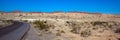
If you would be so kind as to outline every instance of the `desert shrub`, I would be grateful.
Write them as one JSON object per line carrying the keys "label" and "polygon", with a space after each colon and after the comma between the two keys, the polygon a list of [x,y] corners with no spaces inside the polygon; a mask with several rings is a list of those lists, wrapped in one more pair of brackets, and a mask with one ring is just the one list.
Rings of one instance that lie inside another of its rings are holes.
{"label": "desert shrub", "polygon": [[79,34],[81,27],[73,27],[71,31],[72,32],[78,34]]}
{"label": "desert shrub", "polygon": [[77,25],[77,22],[73,21],[66,21],[66,23],[73,27]]}
{"label": "desert shrub", "polygon": [[56,32],[56,36],[61,36],[61,33],[59,31],[57,34]]}
{"label": "desert shrub", "polygon": [[61,33],[65,33],[65,31],[63,30],[60,31]]}
{"label": "desert shrub", "polygon": [[12,23],[12,20],[2,20],[3,23],[7,23],[8,24]]}
{"label": "desert shrub", "polygon": [[69,21],[71,22],[67,22],[65,23],[69,23],[71,30],[72,33],[79,34],[80,32],[81,27],[81,23],[74,21]]}
{"label": "desert shrub", "polygon": [[93,26],[100,25],[108,25],[108,22],[96,21],[95,22],[91,22],[91,23]]}
{"label": "desert shrub", "polygon": [[28,20],[21,20],[24,22],[28,22]]}
{"label": "desert shrub", "polygon": [[87,37],[91,35],[91,31],[89,30],[85,30],[80,33],[82,37]]}
{"label": "desert shrub", "polygon": [[63,30],[56,30],[60,33],[65,33],[65,31]]}
{"label": "desert shrub", "polygon": [[110,40],[112,39],[107,39]]}
{"label": "desert shrub", "polygon": [[93,26],[92,28],[93,30],[97,30],[100,29],[105,27],[99,26]]}
{"label": "desert shrub", "polygon": [[117,28],[115,31],[115,33],[120,33],[120,28]]}
{"label": "desert shrub", "polygon": [[61,36],[61,33],[65,33],[65,31],[63,30],[57,30],[58,32],[57,31],[56,36]]}
{"label": "desert shrub", "polygon": [[71,22],[67,21],[65,22],[69,24]]}
{"label": "desert shrub", "polygon": [[99,28],[97,27],[93,27],[93,30],[97,30]]}
{"label": "desert shrub", "polygon": [[49,27],[50,28],[44,21],[36,21],[32,23],[36,25],[34,26],[38,28],[41,30],[45,29],[46,31]]}
{"label": "desert shrub", "polygon": [[2,20],[2,22],[7,23],[11,23],[13,21],[11,20]]}
{"label": "desert shrub", "polygon": [[112,25],[107,26],[111,29],[112,29]]}

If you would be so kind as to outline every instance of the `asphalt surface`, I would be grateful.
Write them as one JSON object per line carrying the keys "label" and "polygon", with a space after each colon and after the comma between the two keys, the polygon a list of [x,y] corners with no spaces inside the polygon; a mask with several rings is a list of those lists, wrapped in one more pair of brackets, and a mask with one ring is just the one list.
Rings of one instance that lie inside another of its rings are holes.
{"label": "asphalt surface", "polygon": [[15,30],[20,27],[17,27],[22,25],[22,23],[14,22],[13,23],[13,24],[9,26],[5,27],[1,29],[0,30],[0,37],[2,37],[2,36],[7,34],[13,31],[14,30]]}
{"label": "asphalt surface", "polygon": [[29,31],[30,25],[28,23],[18,22],[13,22],[13,24],[4,28],[0,29],[0,40],[19,40],[24,36],[22,35],[26,35],[24,34]]}

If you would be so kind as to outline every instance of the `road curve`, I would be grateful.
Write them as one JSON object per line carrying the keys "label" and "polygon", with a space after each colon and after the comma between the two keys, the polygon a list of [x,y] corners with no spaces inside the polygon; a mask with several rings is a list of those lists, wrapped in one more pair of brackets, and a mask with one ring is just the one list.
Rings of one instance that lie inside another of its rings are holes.
{"label": "road curve", "polygon": [[26,39],[25,37],[25,40],[39,40],[39,37],[37,33],[38,33],[35,29],[34,27],[30,27],[30,31],[29,29]]}
{"label": "road curve", "polygon": [[4,28],[0,29],[0,40],[21,40],[21,39],[26,32],[28,32],[29,28],[30,30],[30,25],[28,23],[18,22],[13,22],[13,24]]}

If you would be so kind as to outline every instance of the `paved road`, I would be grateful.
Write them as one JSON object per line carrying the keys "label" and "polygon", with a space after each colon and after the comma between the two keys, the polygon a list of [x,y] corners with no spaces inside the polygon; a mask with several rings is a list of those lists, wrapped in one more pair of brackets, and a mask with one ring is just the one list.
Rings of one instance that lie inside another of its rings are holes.
{"label": "paved road", "polygon": [[[21,22],[14,22],[13,24],[2,29],[0,29],[0,40],[40,40],[37,38],[39,38],[37,34],[37,30],[36,32],[35,29],[36,28],[30,27],[30,24]],[[23,35],[24,35],[24,36],[23,37]],[[21,39],[22,38],[24,39]]]}
{"label": "paved road", "polygon": [[0,40],[20,40],[23,35],[27,32],[30,26],[28,23],[16,22],[14,22],[14,24],[5,28],[1,29],[0,30]]}
{"label": "paved road", "polygon": [[1,37],[6,34],[10,33],[12,31],[17,29],[18,28],[20,27],[17,27],[22,25],[22,23],[14,22],[13,24],[4,28],[0,29],[0,37]]}

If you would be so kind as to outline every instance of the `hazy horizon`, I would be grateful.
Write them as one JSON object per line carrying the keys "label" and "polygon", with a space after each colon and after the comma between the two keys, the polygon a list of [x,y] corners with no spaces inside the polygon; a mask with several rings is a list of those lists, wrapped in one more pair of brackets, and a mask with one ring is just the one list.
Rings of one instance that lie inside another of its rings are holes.
{"label": "hazy horizon", "polygon": [[58,11],[67,12],[71,11],[84,12],[91,12],[95,13],[95,12],[99,13],[108,14],[120,14],[120,7],[119,3],[120,5],[120,0],[0,0],[0,11],[10,12],[16,10],[18,10],[24,12],[51,12]]}

